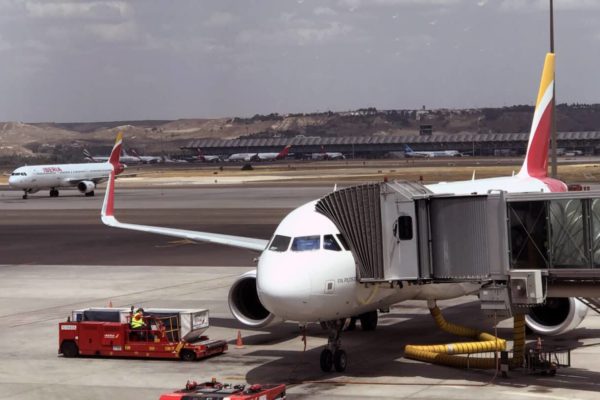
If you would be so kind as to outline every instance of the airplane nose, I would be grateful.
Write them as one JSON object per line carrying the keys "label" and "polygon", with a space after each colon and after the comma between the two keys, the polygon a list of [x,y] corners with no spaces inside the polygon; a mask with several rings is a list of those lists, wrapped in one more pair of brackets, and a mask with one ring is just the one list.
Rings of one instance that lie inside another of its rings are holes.
{"label": "airplane nose", "polygon": [[15,186],[15,185],[17,181],[16,177],[14,176],[10,176],[8,180],[9,186]]}
{"label": "airplane nose", "polygon": [[261,302],[269,311],[278,316],[288,318],[290,310],[297,310],[308,304],[311,290],[310,278],[305,272],[299,269],[293,270],[286,268],[270,269],[270,271],[261,270],[260,264],[257,273],[257,288]]}

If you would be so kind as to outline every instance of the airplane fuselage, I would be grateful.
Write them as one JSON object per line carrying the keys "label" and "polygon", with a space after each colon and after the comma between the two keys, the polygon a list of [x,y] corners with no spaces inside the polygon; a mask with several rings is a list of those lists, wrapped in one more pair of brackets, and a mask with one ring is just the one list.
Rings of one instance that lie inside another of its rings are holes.
{"label": "airplane fuselage", "polygon": [[[285,217],[275,231],[272,241],[262,253],[258,261],[256,281],[258,295],[262,304],[279,319],[307,322],[325,321],[349,317],[370,311],[387,308],[391,305],[408,299],[429,300],[433,299],[440,300],[454,298],[476,292],[480,288],[478,283],[451,283],[397,287],[392,288],[388,285],[363,285],[356,281],[356,264],[352,253],[348,250],[340,237],[340,233],[331,220],[315,210],[315,200],[296,209]],[[463,194],[486,193],[490,190],[501,190],[509,192],[546,192],[567,191],[566,186],[563,182],[546,178],[542,180],[530,177],[514,176],[428,185],[426,187],[435,193],[446,193]]]}
{"label": "airplane fuselage", "polygon": [[73,187],[82,181],[96,182],[99,180],[106,180],[113,167],[110,163],[82,163],[78,164],[65,164],[47,165],[25,166],[15,169],[9,178],[9,185],[13,188],[25,190],[36,191],[42,189],[47,189],[65,187]]}

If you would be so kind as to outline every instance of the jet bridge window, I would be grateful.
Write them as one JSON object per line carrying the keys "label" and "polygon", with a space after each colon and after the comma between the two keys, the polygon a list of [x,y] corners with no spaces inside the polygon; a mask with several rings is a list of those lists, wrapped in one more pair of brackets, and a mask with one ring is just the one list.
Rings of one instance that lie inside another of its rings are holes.
{"label": "jet bridge window", "polygon": [[269,250],[274,251],[280,252],[284,252],[288,249],[290,241],[291,241],[291,237],[280,235],[275,235],[269,247]]}
{"label": "jet bridge window", "polygon": [[334,237],[334,235],[324,235],[323,240],[323,249],[328,250],[336,251],[340,251],[342,250],[340,246],[337,242]]}
{"label": "jet bridge window", "polygon": [[320,235],[314,235],[312,236],[306,236],[298,237],[294,238],[291,247],[292,251],[299,251],[320,250]]}

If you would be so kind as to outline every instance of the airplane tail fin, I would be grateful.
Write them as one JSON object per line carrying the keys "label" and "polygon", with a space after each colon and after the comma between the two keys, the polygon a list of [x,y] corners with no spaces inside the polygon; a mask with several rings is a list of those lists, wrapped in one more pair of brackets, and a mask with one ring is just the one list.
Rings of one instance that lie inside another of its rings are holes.
{"label": "airplane tail fin", "polygon": [[291,145],[286,145],[283,150],[279,153],[277,154],[276,158],[279,159],[285,158],[289,152],[289,150],[291,147]]}
{"label": "airplane tail fin", "polygon": [[541,78],[528,144],[526,156],[518,176],[529,176],[539,178],[547,177],[548,152],[552,122],[552,118],[554,98],[554,77],[555,55],[552,53],[547,53]]}
{"label": "airplane tail fin", "polygon": [[116,139],[115,144],[111,152],[108,162],[112,165],[114,170],[116,174],[122,172],[123,168],[122,164],[120,164],[120,157],[122,146],[122,132],[119,132]]}
{"label": "airplane tail fin", "polygon": [[84,158],[89,161],[93,162],[97,162],[96,158],[95,160],[94,158],[88,150],[84,148],[83,150]]}

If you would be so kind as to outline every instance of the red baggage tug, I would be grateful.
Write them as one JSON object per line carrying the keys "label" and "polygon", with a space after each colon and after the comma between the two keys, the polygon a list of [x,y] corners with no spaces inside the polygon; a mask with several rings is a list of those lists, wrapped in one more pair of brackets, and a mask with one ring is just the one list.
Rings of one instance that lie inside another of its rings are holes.
{"label": "red baggage tug", "polygon": [[188,381],[185,388],[174,392],[161,395],[160,400],[216,400],[220,399],[227,400],[281,400],[286,399],[286,387],[284,384],[246,385],[232,385],[219,383],[214,380],[213,381],[199,384],[193,381]]}
{"label": "red baggage tug", "polygon": [[144,326],[140,329],[131,329],[132,310],[124,308],[88,308],[90,309],[75,310],[67,321],[59,323],[59,353],[67,357],[75,357],[79,355],[145,358],[156,358],[179,359],[191,361],[222,353],[227,350],[227,343],[223,340],[212,340],[201,334],[209,327],[209,317],[208,310],[198,309],[148,309],[143,312]]}

